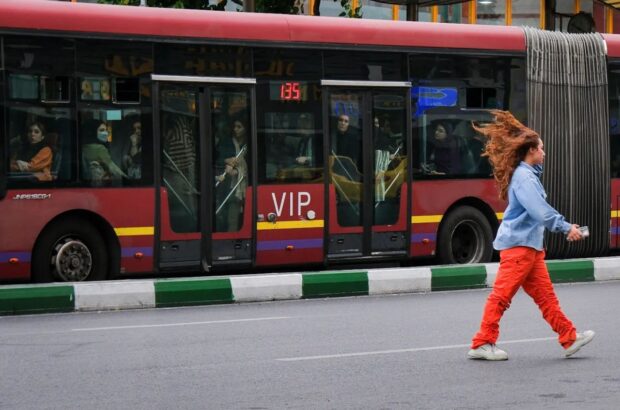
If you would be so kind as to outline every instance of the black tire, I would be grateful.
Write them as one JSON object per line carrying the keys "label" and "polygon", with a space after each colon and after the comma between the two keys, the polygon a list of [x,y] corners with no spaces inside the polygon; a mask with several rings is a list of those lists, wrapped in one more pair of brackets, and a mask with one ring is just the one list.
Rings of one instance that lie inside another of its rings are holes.
{"label": "black tire", "polygon": [[492,245],[493,237],[492,229],[489,222],[483,214],[476,208],[469,206],[461,206],[449,213],[441,223],[437,247],[437,253],[440,263],[447,264],[484,263],[492,261],[493,251]]}
{"label": "black tire", "polygon": [[108,252],[104,241],[100,234],[94,226],[83,219],[68,218],[57,222],[46,229],[39,239],[33,253],[32,266],[32,282],[71,281],[98,280],[106,279],[108,271]]}

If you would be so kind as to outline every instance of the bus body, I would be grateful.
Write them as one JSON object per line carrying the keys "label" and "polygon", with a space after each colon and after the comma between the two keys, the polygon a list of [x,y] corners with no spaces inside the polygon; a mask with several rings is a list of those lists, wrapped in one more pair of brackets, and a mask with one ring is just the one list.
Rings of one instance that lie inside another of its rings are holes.
{"label": "bus body", "polygon": [[[172,271],[217,272],[277,268],[304,269],[376,261],[405,262],[413,258],[437,256],[442,263],[489,262],[493,253],[491,242],[504,210],[471,123],[490,121],[489,109],[507,109],[525,121],[525,35],[520,28],[267,15],[11,0],[0,2],[0,125],[0,280],[93,280],[144,273],[159,274]],[[620,56],[620,39],[606,35],[612,83],[614,56]],[[609,210],[612,216],[610,248],[617,247],[616,199]],[[41,171],[35,167],[42,146],[54,154]],[[612,198],[620,198],[620,185],[612,179]],[[43,142],[33,139],[36,133],[44,134]]]}

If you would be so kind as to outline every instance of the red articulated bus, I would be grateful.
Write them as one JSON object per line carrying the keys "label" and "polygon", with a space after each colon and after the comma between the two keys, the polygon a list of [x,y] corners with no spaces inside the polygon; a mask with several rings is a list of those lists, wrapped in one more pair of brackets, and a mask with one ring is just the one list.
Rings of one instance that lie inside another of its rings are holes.
{"label": "red articulated bus", "polygon": [[[493,256],[492,240],[505,206],[498,198],[487,159],[480,156],[483,145],[471,124],[492,121],[491,109],[509,110],[527,123],[531,107],[526,34],[521,28],[216,12],[39,1],[7,0],[0,2],[0,280],[66,281],[95,280],[145,273],[160,275],[170,272],[230,272],[281,268],[302,269],[375,262],[406,263],[415,258],[437,256],[440,263],[489,262]],[[615,165],[613,110],[619,110],[620,70],[614,71],[613,56],[620,56],[620,39],[607,35],[608,108],[590,115],[613,125],[605,133],[606,187],[616,199],[620,191],[611,179]],[[596,202],[604,244],[595,249],[565,252],[563,256],[602,253],[616,246],[616,214],[608,193],[604,203]]]}

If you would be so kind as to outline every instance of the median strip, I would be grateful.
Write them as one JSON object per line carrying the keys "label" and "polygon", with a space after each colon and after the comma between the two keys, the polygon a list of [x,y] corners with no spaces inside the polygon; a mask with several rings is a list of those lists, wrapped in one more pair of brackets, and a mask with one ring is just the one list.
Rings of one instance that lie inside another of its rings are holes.
{"label": "median strip", "polygon": [[[498,263],[488,264],[423,267],[275,274],[240,275],[211,277],[83,282],[71,284],[54,284],[12,285],[0,286],[0,315],[151,308],[254,302],[296,299],[443,291],[462,289],[489,288],[493,285],[498,269]],[[546,261],[553,283],[583,282],[620,279],[620,257]]]}

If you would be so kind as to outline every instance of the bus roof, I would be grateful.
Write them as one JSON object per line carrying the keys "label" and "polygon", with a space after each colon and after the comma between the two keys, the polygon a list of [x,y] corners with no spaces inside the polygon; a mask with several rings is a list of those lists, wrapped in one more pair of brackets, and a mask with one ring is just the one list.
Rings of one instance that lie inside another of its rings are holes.
{"label": "bus roof", "polygon": [[247,42],[267,42],[318,44],[380,46],[491,50],[512,52],[525,50],[525,36],[522,28],[476,25],[432,23],[286,15],[136,7],[37,0],[1,0],[0,5],[0,30],[26,30],[36,33],[62,32],[69,33],[117,35],[175,38],[225,40]]}

